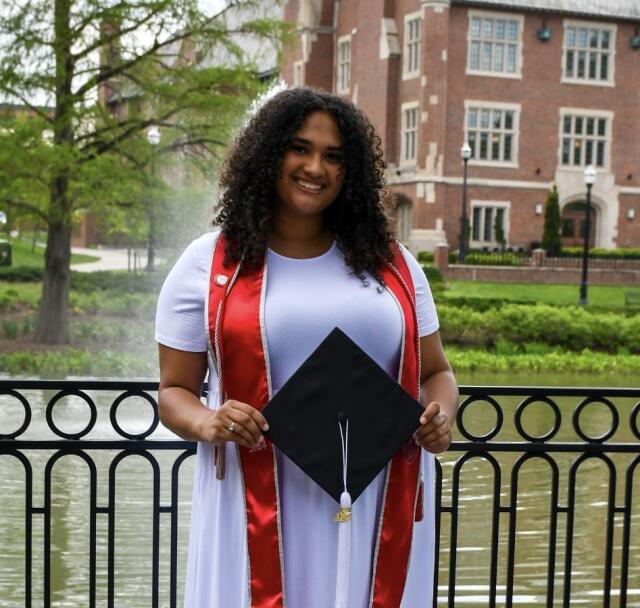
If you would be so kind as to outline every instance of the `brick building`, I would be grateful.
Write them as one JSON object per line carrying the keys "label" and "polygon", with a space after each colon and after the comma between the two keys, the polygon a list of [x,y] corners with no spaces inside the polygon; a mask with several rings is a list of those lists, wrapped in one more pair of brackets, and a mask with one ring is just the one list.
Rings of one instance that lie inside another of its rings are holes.
{"label": "brick building", "polygon": [[472,247],[496,246],[496,225],[502,226],[508,245],[527,248],[542,237],[544,200],[551,185],[557,184],[563,219],[563,240],[566,245],[582,243],[585,190],[583,170],[592,163],[599,173],[592,191],[592,244],[606,248],[640,246],[640,4],[639,0],[290,0],[284,4],[285,19],[300,24],[297,36],[283,57],[283,79],[290,85],[307,84],[348,96],[366,112],[382,136],[389,168],[389,184],[398,197],[399,235],[413,250],[430,249],[439,242],[458,243],[463,175],[460,148],[468,140],[473,150],[468,166],[468,201]]}

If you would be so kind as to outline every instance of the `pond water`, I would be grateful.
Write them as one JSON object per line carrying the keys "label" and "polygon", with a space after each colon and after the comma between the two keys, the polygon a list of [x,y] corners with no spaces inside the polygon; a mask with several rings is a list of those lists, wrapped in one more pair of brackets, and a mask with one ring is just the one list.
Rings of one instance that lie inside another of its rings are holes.
{"label": "pond water", "polygon": [[[88,607],[90,473],[86,462],[74,454],[59,459],[51,469],[51,607]],[[132,455],[119,462],[115,475],[115,607],[120,608],[151,607],[153,468],[142,456]],[[456,606],[488,606],[490,554],[494,472],[487,460],[472,457],[460,470],[456,580]],[[550,467],[538,458],[524,464],[518,478],[515,560],[514,606],[545,606],[547,564],[549,557],[549,518],[552,489]],[[578,470],[573,543],[571,606],[602,606],[605,555],[606,515],[610,478],[606,465],[592,458]],[[25,469],[14,457],[0,457],[0,604],[3,608],[24,607]],[[633,386],[633,379],[556,376],[503,376],[477,374],[460,377],[461,383],[482,385]],[[178,606],[181,606],[194,458],[188,458],[181,467],[177,500],[179,506],[178,549]],[[628,606],[640,606],[640,469],[630,481],[633,493]],[[96,520],[96,556],[97,606],[107,606],[107,513],[98,513]],[[170,515],[161,512],[159,544],[159,606],[169,606]],[[33,605],[43,604],[44,517],[34,516],[32,570]],[[54,423],[68,433],[78,431],[88,420],[88,408],[80,399],[73,397],[62,400],[54,410]],[[45,407],[55,391],[26,391],[34,411],[31,425],[21,439],[54,439],[45,419]],[[129,432],[142,432],[151,421],[151,409],[143,399],[130,398],[118,410],[118,422]],[[451,515],[442,513],[438,605],[447,606],[449,572]],[[118,451],[89,451],[96,468],[96,505],[109,507],[109,468]],[[26,450],[33,470],[33,505],[42,508],[45,498],[45,470],[54,450]],[[504,605],[507,558],[508,513],[502,513],[497,521],[498,558],[497,562],[498,606]],[[117,439],[107,415],[114,395],[93,393],[98,411],[97,422],[88,439]],[[562,605],[564,554],[567,514],[558,514],[554,607]],[[160,468],[160,506],[171,504],[171,468],[179,451],[151,451]],[[494,410],[485,403],[471,404],[464,418],[465,426],[475,432],[487,432],[494,424]],[[511,472],[519,454],[495,453],[502,472],[498,485],[500,506],[508,506],[511,498]],[[523,425],[532,434],[542,434],[554,424],[551,408],[537,403],[523,418]],[[607,430],[611,416],[603,406],[586,407],[581,423],[586,432],[595,435]],[[518,441],[513,421],[519,397],[499,397],[505,422],[495,441]],[[19,427],[23,412],[13,399],[0,395],[0,434]],[[580,398],[558,398],[563,423],[555,441],[579,441],[569,419]],[[612,588],[619,587],[623,517],[619,512],[613,522]],[[633,456],[620,454],[611,456],[617,474],[612,492],[618,506],[624,503],[625,475]],[[611,441],[637,443],[628,425],[634,399],[619,399],[620,426]],[[451,452],[440,457],[443,473],[443,505],[451,505],[453,469],[460,453]],[[576,454],[556,454],[560,483],[558,503],[567,504],[569,469]],[[173,435],[159,426],[153,438],[172,439]],[[613,592],[610,606],[619,606],[618,596]]]}

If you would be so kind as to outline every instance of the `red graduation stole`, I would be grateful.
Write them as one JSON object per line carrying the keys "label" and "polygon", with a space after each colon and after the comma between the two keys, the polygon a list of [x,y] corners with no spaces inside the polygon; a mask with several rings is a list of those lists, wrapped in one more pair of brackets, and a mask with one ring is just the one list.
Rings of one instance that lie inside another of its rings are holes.
{"label": "red graduation stole", "polygon": [[[222,234],[217,240],[211,263],[207,312],[209,336],[220,376],[221,395],[226,399],[235,399],[261,409],[270,399],[269,363],[264,325],[262,317],[267,267],[239,274],[239,263],[224,267],[225,238]],[[243,477],[246,509],[251,608],[284,608],[284,573],[275,452],[271,443],[267,440],[263,449],[238,448]],[[413,524],[416,514],[420,468],[420,449],[410,439],[393,458],[387,472],[384,503],[378,527],[371,586],[370,608],[392,608],[400,606],[409,563]],[[414,289],[410,271],[398,246],[393,244],[393,260],[382,268],[381,273],[386,285],[400,305],[404,319],[404,333],[402,345],[400,381],[404,389],[417,400],[419,391],[419,338],[417,326]]]}

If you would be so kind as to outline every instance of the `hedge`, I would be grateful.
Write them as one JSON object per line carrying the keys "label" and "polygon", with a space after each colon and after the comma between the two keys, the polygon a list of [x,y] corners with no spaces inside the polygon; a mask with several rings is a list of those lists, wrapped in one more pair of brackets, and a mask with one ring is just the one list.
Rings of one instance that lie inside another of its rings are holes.
{"label": "hedge", "polygon": [[[169,269],[149,273],[144,272],[136,273],[131,273],[124,271],[117,271],[71,272],[71,288],[76,291],[87,292],[98,290],[111,289],[129,292],[149,293],[158,292]],[[12,283],[23,282],[38,282],[43,280],[44,272],[41,268],[22,266],[17,267],[0,267],[0,282],[8,282]]]}
{"label": "hedge", "polygon": [[617,353],[622,349],[630,353],[640,353],[640,314],[629,316],[607,312],[592,313],[579,307],[556,307],[542,304],[530,305],[505,304],[498,308],[492,308],[482,311],[448,304],[441,301],[438,308],[441,325],[441,331],[445,344],[472,344],[478,347],[493,348],[500,339],[518,345],[536,343],[558,346],[571,351],[580,351],[586,348],[613,353]]}
{"label": "hedge", "polygon": [[455,372],[487,371],[496,373],[513,372],[554,373],[599,374],[632,375],[636,378],[640,373],[640,355],[623,354],[614,356],[608,354],[585,350],[581,352],[562,352],[558,350],[543,354],[518,354],[512,355],[491,353],[484,350],[470,350],[444,346],[447,356]]}
{"label": "hedge", "polygon": [[[622,248],[612,249],[594,248],[589,250],[589,257],[593,259],[640,259],[640,248]],[[560,257],[565,257],[580,258],[583,254],[583,247],[563,247]]]}

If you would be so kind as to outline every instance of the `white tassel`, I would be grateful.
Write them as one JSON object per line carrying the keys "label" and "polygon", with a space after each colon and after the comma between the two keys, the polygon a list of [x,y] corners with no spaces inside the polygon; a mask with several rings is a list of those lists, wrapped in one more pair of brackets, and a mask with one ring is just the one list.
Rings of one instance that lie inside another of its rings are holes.
{"label": "white tassel", "polygon": [[347,465],[348,443],[348,420],[346,421],[346,438],[342,432],[342,425],[339,423],[342,444],[343,460],[343,482],[344,490],[341,495],[340,504],[340,510],[336,515],[335,520],[339,524],[336,587],[335,608],[348,608],[349,585],[350,575],[350,554],[352,519],[352,504],[351,497],[347,490]]}
{"label": "white tassel", "polygon": [[350,573],[350,556],[351,534],[352,523],[351,520],[351,498],[349,492],[343,492],[341,496],[341,509],[336,518],[339,522],[336,592],[335,608],[348,608],[349,585]]}

